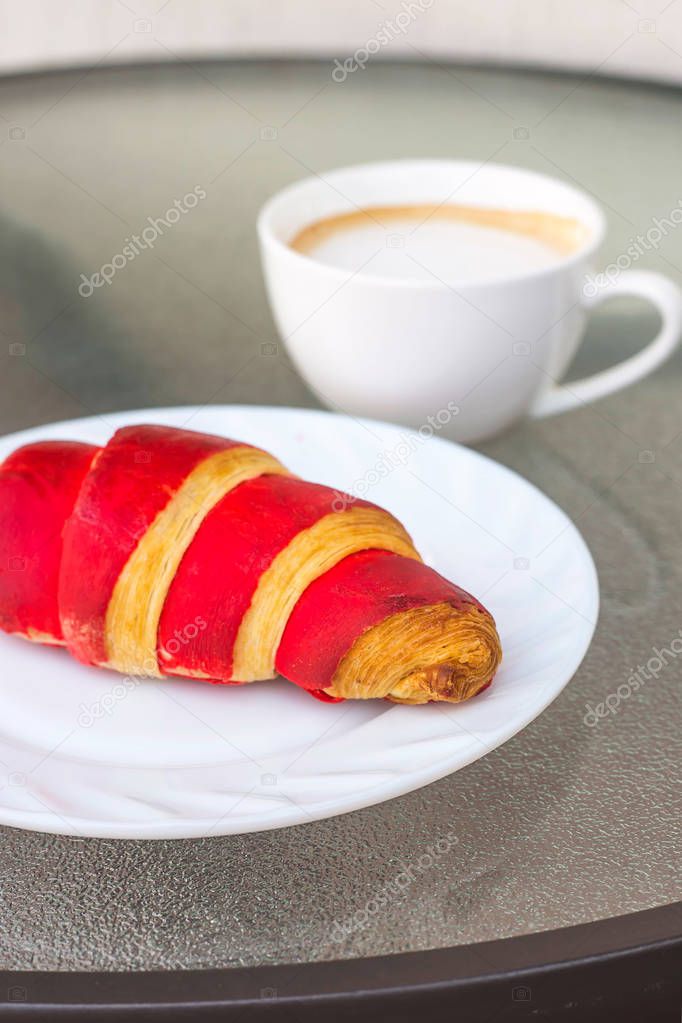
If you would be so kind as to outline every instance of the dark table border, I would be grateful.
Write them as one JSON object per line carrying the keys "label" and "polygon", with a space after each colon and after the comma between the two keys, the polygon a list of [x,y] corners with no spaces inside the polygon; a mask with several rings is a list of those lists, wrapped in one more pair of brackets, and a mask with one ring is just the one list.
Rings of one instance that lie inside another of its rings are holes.
{"label": "dark table border", "polygon": [[325,1020],[352,1020],[356,1023],[384,1018],[396,1023],[418,1020],[489,1023],[509,1019],[654,1021],[679,1023],[682,994],[682,906],[682,902],[577,926],[464,946],[367,958],[303,964],[230,969],[123,972],[0,972],[0,1020],[130,1020],[282,1020],[290,1023]]}

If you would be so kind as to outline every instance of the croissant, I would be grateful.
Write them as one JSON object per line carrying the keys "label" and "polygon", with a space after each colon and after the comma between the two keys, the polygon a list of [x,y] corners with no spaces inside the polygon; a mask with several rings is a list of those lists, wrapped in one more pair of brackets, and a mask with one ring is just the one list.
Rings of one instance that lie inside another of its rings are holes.
{"label": "croissant", "polygon": [[0,629],[42,643],[65,646],[79,661],[133,675],[186,677],[224,683],[256,682],[279,674],[322,700],[381,698],[409,704],[465,700],[489,686],[502,655],[493,617],[476,599],[423,564],[407,532],[390,513],[370,503],[297,478],[269,453],[239,441],[161,426],[143,425],[120,428],[103,449],[76,442],[40,442],[15,450],[0,467]]}

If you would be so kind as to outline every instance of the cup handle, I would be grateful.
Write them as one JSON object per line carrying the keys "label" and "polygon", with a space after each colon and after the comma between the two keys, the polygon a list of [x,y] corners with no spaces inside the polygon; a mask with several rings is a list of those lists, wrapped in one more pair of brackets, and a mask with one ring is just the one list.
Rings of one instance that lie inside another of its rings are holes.
{"label": "cup handle", "polygon": [[659,310],[662,322],[658,335],[641,351],[609,369],[566,385],[556,384],[540,394],[530,409],[530,414],[534,419],[556,414],[594,401],[628,386],[649,374],[668,358],[678,345],[682,328],[682,294],[675,283],[661,274],[647,271],[626,271],[593,296],[584,298],[583,303],[588,310],[617,295],[634,295],[646,298]]}

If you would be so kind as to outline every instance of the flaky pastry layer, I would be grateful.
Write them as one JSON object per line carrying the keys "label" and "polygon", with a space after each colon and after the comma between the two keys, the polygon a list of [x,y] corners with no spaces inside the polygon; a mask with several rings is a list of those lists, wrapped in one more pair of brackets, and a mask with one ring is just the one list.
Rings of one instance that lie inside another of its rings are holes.
{"label": "flaky pastry layer", "polygon": [[274,677],[277,649],[293,608],[309,585],[349,555],[359,551],[376,548],[417,560],[421,559],[404,527],[388,512],[377,507],[358,506],[326,515],[312,526],[300,532],[275,558],[261,576],[250,606],[241,623],[235,644],[233,659],[233,681],[256,681]]}
{"label": "flaky pastry layer", "polygon": [[279,461],[264,451],[248,446],[237,446],[216,453],[200,462],[157,516],[137,545],[118,578],[107,609],[105,627],[107,666],[123,673],[162,677],[162,672],[152,664],[156,659],[158,625],[167,593],[181,560],[209,511],[231,490],[244,481],[263,474],[289,474]]}
{"label": "flaky pastry layer", "polygon": [[395,703],[421,704],[433,701],[459,702],[479,693],[491,680],[501,660],[501,645],[492,617],[475,606],[459,609],[446,602],[429,606],[413,608],[393,615],[363,633],[339,663],[330,686],[324,690],[328,696],[349,699],[387,698]]}

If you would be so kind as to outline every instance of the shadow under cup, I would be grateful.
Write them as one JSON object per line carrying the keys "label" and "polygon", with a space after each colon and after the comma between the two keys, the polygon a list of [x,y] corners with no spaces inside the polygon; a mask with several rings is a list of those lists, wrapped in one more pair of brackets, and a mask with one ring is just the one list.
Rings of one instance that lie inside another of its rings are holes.
{"label": "shadow under cup", "polygon": [[[589,196],[557,180],[518,168],[461,161],[401,161],[352,167],[302,181],[277,194],[263,207],[257,224],[268,294],[278,329],[299,372],[324,404],[344,413],[401,422],[414,427],[435,423],[442,435],[464,441],[478,440],[499,432],[532,409],[539,397],[557,382],[572,359],[582,337],[587,309],[582,293],[591,270],[591,257],[604,236],[604,216]],[[396,215],[416,224],[447,218],[499,236],[499,231],[552,246],[553,257],[541,266],[530,266],[523,258],[511,259],[501,273],[477,255],[476,267],[465,264],[461,276],[447,277],[424,267],[406,276],[386,274],[382,246],[402,249],[409,264],[412,230],[395,235]],[[352,230],[369,217],[378,251],[358,265],[335,265],[316,256],[315,245],[332,232]]]}

